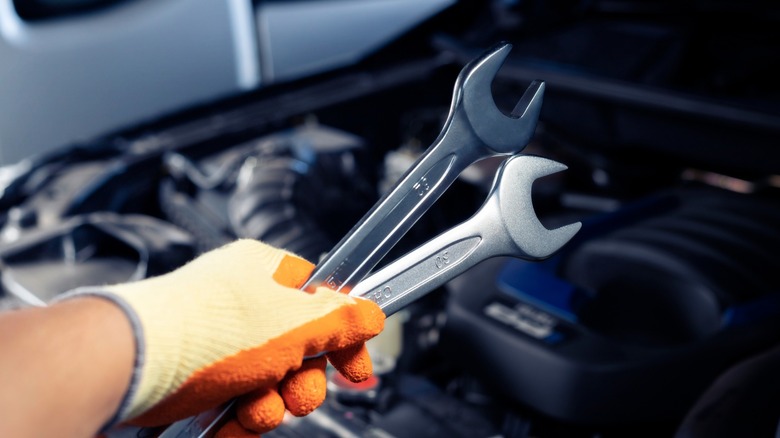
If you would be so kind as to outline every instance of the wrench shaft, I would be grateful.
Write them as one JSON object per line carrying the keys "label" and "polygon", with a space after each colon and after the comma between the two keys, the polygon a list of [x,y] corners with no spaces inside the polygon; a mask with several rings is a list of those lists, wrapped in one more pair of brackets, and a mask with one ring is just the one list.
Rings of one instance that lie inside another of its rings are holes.
{"label": "wrench shaft", "polygon": [[378,202],[327,255],[319,264],[303,288],[307,290],[323,285],[335,290],[349,291],[373,269],[376,265],[458,177],[463,170],[481,156],[472,148],[453,145],[452,141],[463,142],[465,138],[457,139],[447,136],[434,143],[414,164],[387,195]]}
{"label": "wrench shaft", "polygon": [[390,265],[363,280],[349,294],[376,302],[388,317],[389,316],[465,271],[479,261],[481,253],[478,248],[485,241],[480,233],[465,234],[461,227],[457,227],[424,244]]}
{"label": "wrench shaft", "polygon": [[449,113],[439,137],[396,184],[392,190],[379,201],[321,261],[302,289],[311,290],[322,285],[340,291],[349,291],[364,278],[455,180],[464,169],[479,159],[499,155],[511,155],[522,151],[533,136],[540,112],[544,86],[543,81],[534,81],[526,91],[510,117],[498,111],[492,96],[491,84],[512,46],[504,43],[496,46],[464,67],[456,81]]}
{"label": "wrench shaft", "polygon": [[[446,190],[466,167],[479,159],[499,155],[510,155],[520,152],[532,138],[539,115],[544,88],[543,82],[533,82],[510,117],[505,116],[498,110],[492,97],[491,84],[498,70],[511,49],[511,45],[502,43],[489,50],[463,68],[456,81],[451,108],[442,132],[437,139],[388,194],[383,197],[321,261],[302,289],[309,290],[324,285],[334,290],[353,291],[360,282]],[[433,268],[424,262],[408,265],[404,275],[392,275],[387,267],[375,275],[385,275],[373,278],[378,288],[392,279],[393,299],[384,300],[383,310],[392,313],[463,271],[475,263],[475,254],[482,254],[483,237],[478,233],[459,240],[451,239],[445,248],[437,241],[420,250],[420,257],[433,263]],[[204,420],[209,416],[204,414],[181,422],[193,425],[189,436],[211,436],[215,424]],[[177,436],[172,427],[161,436]],[[228,408],[213,410],[223,415]],[[201,428],[199,419],[210,424]],[[395,293],[399,289],[408,291],[404,293]]]}
{"label": "wrench shaft", "polygon": [[363,280],[351,291],[350,295],[368,299],[378,304],[388,316],[434,290],[479,263],[489,258],[499,256],[511,256],[532,260],[539,260],[550,256],[572,238],[580,228],[580,223],[570,224],[554,230],[544,228],[534,213],[531,197],[531,185],[534,179],[561,170],[562,165],[540,157],[524,156],[515,156],[504,161],[498,171],[489,195],[479,210],[471,218],[430,240]]}

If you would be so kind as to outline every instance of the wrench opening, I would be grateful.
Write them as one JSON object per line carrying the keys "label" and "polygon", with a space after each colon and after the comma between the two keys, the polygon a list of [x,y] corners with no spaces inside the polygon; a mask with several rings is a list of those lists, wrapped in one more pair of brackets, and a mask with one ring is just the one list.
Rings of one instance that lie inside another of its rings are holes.
{"label": "wrench opening", "polygon": [[489,258],[499,256],[510,256],[531,260],[540,260],[550,256],[568,242],[581,229],[581,223],[577,222],[551,230],[544,227],[536,216],[531,197],[532,184],[536,179],[566,169],[565,165],[537,156],[516,155],[504,161],[496,174],[492,187],[485,202],[471,218],[435,237],[366,278],[351,291],[350,295],[368,299],[377,303],[388,316],[429,293],[477,264]]}

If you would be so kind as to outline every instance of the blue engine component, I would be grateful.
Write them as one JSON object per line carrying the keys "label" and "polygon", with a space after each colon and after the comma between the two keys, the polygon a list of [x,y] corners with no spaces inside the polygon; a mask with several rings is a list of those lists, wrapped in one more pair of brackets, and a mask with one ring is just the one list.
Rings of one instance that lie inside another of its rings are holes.
{"label": "blue engine component", "polygon": [[[780,244],[780,234],[775,227],[780,219],[780,208],[775,200],[705,188],[687,188],[645,199],[620,211],[584,221],[582,232],[563,251],[540,264],[507,258],[480,266],[466,275],[496,279],[490,292],[467,287],[477,283],[466,279],[453,287],[445,330],[445,345],[456,348],[468,369],[512,399],[557,419],[591,424],[633,421],[658,422],[680,418],[711,382],[731,364],[780,342],[780,281],[776,274],[780,261],[773,250]],[[668,397],[672,387],[677,397]]]}

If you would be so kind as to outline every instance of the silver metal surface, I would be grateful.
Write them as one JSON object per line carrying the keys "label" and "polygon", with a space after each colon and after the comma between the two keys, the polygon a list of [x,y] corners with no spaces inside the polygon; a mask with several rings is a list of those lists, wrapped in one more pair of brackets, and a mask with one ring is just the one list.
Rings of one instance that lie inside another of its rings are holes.
{"label": "silver metal surface", "polygon": [[512,256],[532,260],[539,260],[550,256],[568,242],[582,228],[579,222],[551,230],[544,227],[537,218],[532,204],[531,189],[535,179],[564,170],[566,166],[545,158],[534,156],[515,156],[506,160],[499,169],[488,197],[478,212],[469,219],[434,238],[363,280],[351,290],[350,295],[365,298],[377,303],[388,316],[440,286],[483,260],[498,256]]}
{"label": "silver metal surface", "polygon": [[[218,429],[227,419],[227,416],[236,400],[232,400],[223,406],[211,409],[196,416],[185,419],[175,423],[170,426],[159,435],[158,438],[206,438],[214,436]],[[145,436],[140,433],[134,436]]]}
{"label": "silver metal surface", "polygon": [[[495,256],[512,256],[532,260],[539,260],[549,257],[568,242],[581,229],[581,223],[577,222],[551,230],[544,227],[536,216],[531,195],[533,182],[537,179],[566,169],[565,165],[538,156],[516,155],[505,160],[497,171],[491,190],[481,208],[469,219],[432,239],[361,281],[350,291],[350,295],[374,301],[389,316],[482,261]],[[230,404],[175,424],[164,432],[161,438],[209,437],[214,433],[216,423],[229,411]]]}
{"label": "silver metal surface", "polygon": [[[457,78],[448,117],[438,138],[401,178],[397,184],[366,214],[317,266],[302,289],[309,290],[323,285],[338,291],[348,292],[371,271],[374,267],[454,181],[465,168],[482,158],[499,155],[513,155],[523,150],[533,136],[541,108],[544,90],[544,81],[534,81],[525,92],[510,115],[504,115],[496,106],[492,97],[491,84],[512,46],[504,43],[496,46],[464,67]],[[179,430],[187,430],[188,436],[207,437],[214,433],[214,421],[205,428],[200,427],[202,417],[210,417],[217,411],[222,419],[230,407],[226,406],[173,424],[187,424]],[[403,304],[423,295],[419,287],[404,294]],[[398,310],[401,302],[392,301],[392,311]],[[167,434],[168,430],[160,436],[180,437],[179,432]],[[529,188],[534,178],[528,181]],[[536,219],[532,209],[530,214]]]}
{"label": "silver metal surface", "polygon": [[521,98],[511,116],[504,115],[496,106],[492,96],[491,83],[511,49],[510,44],[500,44],[465,66],[457,78],[449,114],[440,135],[398,182],[350,231],[319,264],[303,288],[309,290],[324,285],[332,289],[349,291],[371,271],[374,267],[454,181],[465,168],[482,158],[499,155],[512,155],[522,150],[533,136],[541,108],[544,89],[543,81],[534,81]]}

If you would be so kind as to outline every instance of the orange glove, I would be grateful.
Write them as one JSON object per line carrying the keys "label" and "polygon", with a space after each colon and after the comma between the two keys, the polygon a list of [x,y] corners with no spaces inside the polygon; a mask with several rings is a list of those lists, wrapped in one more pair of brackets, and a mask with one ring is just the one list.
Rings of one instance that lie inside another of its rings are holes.
{"label": "orange glove", "polygon": [[127,314],[133,324],[137,348],[136,370],[117,419],[138,426],[161,426],[194,415],[239,396],[235,417],[216,436],[256,436],[279,425],[286,409],[298,416],[308,414],[323,402],[325,395],[325,357],[303,360],[324,351],[336,369],[352,381],[362,381],[372,374],[371,364],[364,342],[382,331],[385,316],[376,304],[322,288],[311,294],[298,290],[314,268],[310,263],[289,253],[252,240],[240,240],[205,254],[169,274],[137,282],[100,288],[81,289],[76,292],[103,296],[117,303]]}

